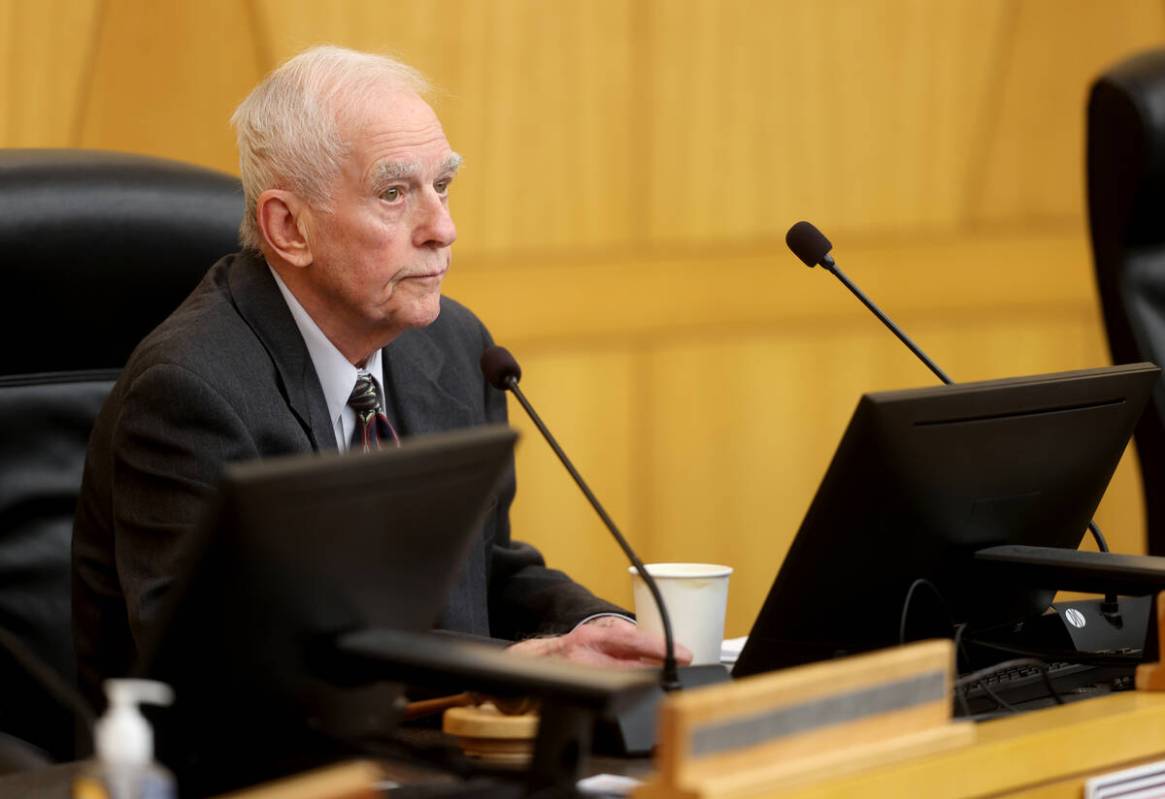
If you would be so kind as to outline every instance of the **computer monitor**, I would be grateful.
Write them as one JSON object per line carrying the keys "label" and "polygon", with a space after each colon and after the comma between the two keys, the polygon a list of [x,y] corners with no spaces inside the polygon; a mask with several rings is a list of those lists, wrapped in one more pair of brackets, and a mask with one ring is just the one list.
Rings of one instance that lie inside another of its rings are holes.
{"label": "computer monitor", "polygon": [[915,620],[926,617],[940,624],[992,625],[1040,613],[1051,603],[1052,592],[979,580],[972,561],[975,550],[1005,544],[1077,548],[1161,371],[1150,363],[863,395],[733,669],[737,677],[897,644],[908,590],[920,578],[939,590],[941,601],[924,584],[910,613]]}
{"label": "computer monitor", "polygon": [[185,793],[214,793],[301,770],[352,752],[354,743],[383,737],[395,727],[401,712],[400,686],[352,680],[322,668],[332,642],[348,632],[373,629],[420,632],[429,630],[445,605],[471,546],[484,546],[478,531],[510,465],[517,433],[501,425],[407,439],[402,447],[367,454],[302,456],[258,461],[228,467],[216,499],[198,531],[201,547],[175,585],[156,639],[147,643],[142,672],[174,686],[176,706],[157,714],[159,757],[178,772]]}

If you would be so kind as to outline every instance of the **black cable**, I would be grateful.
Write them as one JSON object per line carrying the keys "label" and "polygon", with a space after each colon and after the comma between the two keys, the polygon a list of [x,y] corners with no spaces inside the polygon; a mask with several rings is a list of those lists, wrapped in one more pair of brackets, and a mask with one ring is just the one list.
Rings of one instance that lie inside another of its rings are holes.
{"label": "black cable", "polygon": [[1064,700],[1055,687],[1050,677],[1048,664],[1041,660],[1033,658],[1016,658],[986,667],[959,678],[956,682],[956,688],[980,682],[989,677],[1000,672],[1023,667],[1033,667],[1038,669],[1049,694],[1057,704],[1064,704]]}
{"label": "black cable", "polygon": [[1088,528],[1096,543],[1099,551],[1104,552],[1110,552],[1109,547],[1105,537],[1094,520],[1090,520]]}
{"label": "black cable", "polygon": [[[1048,664],[1037,657],[1027,656],[1001,662],[958,678],[954,685],[955,696],[965,716],[971,715],[965,691],[968,686],[978,685],[1001,708],[1014,714],[1020,710],[1002,698],[988,685],[984,682],[985,678],[1009,669],[1028,666],[1037,668],[1048,693],[1057,704],[1064,704],[1064,700],[1051,680]],[[967,623],[955,624],[950,608],[940,590],[931,581],[919,577],[912,582],[906,593],[899,625],[899,644],[906,643],[906,629],[911,603],[918,588],[924,586],[930,589],[945,611],[954,631],[955,666],[957,673],[960,654],[969,659],[963,647],[963,639],[968,627]],[[1009,648],[976,641],[978,645],[1010,652]],[[1120,665],[1128,663],[1128,658],[1109,657]],[[1024,655],[1039,654],[1023,652]]]}
{"label": "black cable", "polygon": [[[1120,622],[1120,610],[1118,594],[1110,592],[1105,594],[1100,607],[1101,612],[1103,616],[1113,622]],[[1093,537],[1100,552],[1110,552],[1107,540],[1094,520],[1090,520],[1088,528]]]}
{"label": "black cable", "polygon": [[1056,688],[1052,680],[1046,665],[1041,670],[1041,675],[1045,686],[1057,705],[1064,705],[1065,701]]}
{"label": "black cable", "polygon": [[[955,630],[954,642],[954,646],[956,657],[956,673],[959,673],[959,658],[960,654],[964,654],[962,640],[963,635],[967,628],[967,624],[964,623],[957,626]],[[957,701],[958,701],[964,717],[971,717],[969,705],[963,687],[958,685],[957,680],[954,689]]]}
{"label": "black cable", "polygon": [[964,657],[969,666],[970,658],[966,652],[964,644],[962,639],[968,627],[968,623],[962,623],[955,626],[955,633],[953,641],[956,655],[956,673],[960,672],[959,661],[960,656]]}
{"label": "black cable", "polygon": [[991,641],[972,638],[968,639],[977,646],[1006,654],[1046,661],[1063,662],[1092,666],[1135,666],[1143,662],[1141,654],[1106,654],[1081,652],[1073,650],[1031,650]]}
{"label": "black cable", "polygon": [[900,619],[899,630],[899,644],[906,644],[906,627],[911,602],[918,587],[926,585],[938,599],[948,618],[951,628],[955,628],[954,618],[944,596],[934,584],[925,578],[918,578],[912,582],[906,594]]}
{"label": "black cable", "polygon": [[987,683],[981,681],[975,684],[982,689],[1000,708],[1014,714],[1020,712],[1018,708],[1007,702],[994,691]]}

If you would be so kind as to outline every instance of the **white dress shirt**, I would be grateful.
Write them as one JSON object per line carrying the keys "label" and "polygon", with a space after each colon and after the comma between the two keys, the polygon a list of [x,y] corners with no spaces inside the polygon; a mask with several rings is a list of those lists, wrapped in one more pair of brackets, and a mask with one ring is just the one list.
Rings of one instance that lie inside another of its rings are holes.
{"label": "white dress shirt", "polygon": [[327,337],[272,268],[268,266],[304,340],[321,386],[338,447],[341,452],[348,451],[355,429],[355,413],[347,404],[359,374],[363,372],[371,373],[380,386],[384,386],[381,349],[376,350],[368,359],[363,369],[359,369],[348,361]]}

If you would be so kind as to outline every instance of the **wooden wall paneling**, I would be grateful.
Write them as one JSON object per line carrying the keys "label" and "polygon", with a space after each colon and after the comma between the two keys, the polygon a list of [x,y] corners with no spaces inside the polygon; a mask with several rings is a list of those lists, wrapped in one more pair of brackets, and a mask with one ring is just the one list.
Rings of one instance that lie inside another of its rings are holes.
{"label": "wooden wall paneling", "polygon": [[[523,367],[522,388],[625,536],[637,549],[643,546],[637,491],[641,478],[635,471],[636,448],[641,446],[640,432],[636,428],[638,393],[637,357],[632,350],[618,347],[579,351],[541,351],[519,347],[512,350]],[[522,434],[517,455],[518,494],[511,517],[514,536],[538,546],[550,566],[562,569],[601,596],[630,608],[631,593],[625,558],[556,457],[516,401],[510,401],[510,421]]]}
{"label": "wooden wall paneling", "polygon": [[920,319],[916,329],[945,354],[948,370],[956,380],[964,381],[995,379],[1039,373],[1098,367],[1109,363],[1098,310],[1086,304],[1030,309],[1012,308],[984,309],[982,313],[965,315],[955,320]]}
{"label": "wooden wall paneling", "polygon": [[1014,4],[1014,21],[1002,60],[1001,79],[993,94],[992,126],[971,214],[975,222],[1025,227],[1033,222],[1066,221],[1076,225],[1084,225],[1084,148],[1085,106],[1091,81],[1105,68],[1143,48],[1161,45],[1165,28],[1165,6],[1158,0],[1130,0],[1119,3],[1098,3],[1091,0],[1028,0]]}
{"label": "wooden wall paneling", "polygon": [[645,463],[647,511],[645,558],[722,562],[734,567],[728,613],[728,635],[745,635],[780,565],[862,391],[870,390],[868,375],[879,374],[884,381],[902,386],[893,376],[909,365],[883,344],[880,331],[839,329],[826,325],[802,325],[801,329],[749,335],[730,339],[658,344],[650,365],[649,457]]}
{"label": "wooden wall paneling", "polygon": [[[765,326],[824,319],[861,320],[858,324],[878,324],[835,278],[820,269],[808,270],[778,241],[762,245],[731,247],[708,246],[660,253],[545,259],[457,256],[447,284],[448,293],[472,306],[500,339],[577,347],[596,340],[657,333],[730,336]],[[1045,232],[1035,235],[926,236],[894,238],[834,236],[834,253],[841,268],[894,318],[932,318],[1069,307],[1094,315],[1096,306],[1088,246],[1081,232]]]}
{"label": "wooden wall paneling", "polygon": [[[4,144],[107,147],[163,155],[234,171],[237,163],[228,115],[264,72],[307,45],[328,41],[364,49],[393,51],[428,74],[452,144],[467,158],[452,201],[460,233],[448,292],[471,305],[523,362],[527,390],[615,517],[648,559],[707,559],[735,565],[728,632],[746,633],[861,393],[933,381],[831,276],[799,265],[780,240],[794,219],[813,218],[834,240],[839,264],[959,380],[1099,365],[1105,359],[1081,204],[1083,103],[1088,81],[1106,64],[1161,38],[1165,7],[1160,1],[890,1],[608,0],[572,4],[518,0],[337,0],[213,0],[199,4],[121,0],[0,3],[0,39],[11,72],[0,88]],[[518,455],[520,493],[513,515],[515,535],[540,545],[549,560],[616,601],[631,601],[623,558],[535,432],[514,407],[513,422],[527,434]],[[1116,550],[1140,551],[1141,524],[1135,459],[1127,454],[1098,515]]]}
{"label": "wooden wall paneling", "polygon": [[281,61],[309,44],[325,42],[395,53],[427,73],[440,90],[435,99],[452,145],[467,159],[453,193],[454,216],[459,227],[459,253],[602,249],[629,243],[633,183],[630,171],[630,88],[632,79],[629,4],[618,0],[568,4],[513,0],[485,3],[463,0],[423,3],[348,2],[324,6],[305,0],[293,3],[268,0],[259,5],[275,58]]}
{"label": "wooden wall paneling", "polygon": [[[813,496],[860,395],[871,391],[931,385],[937,382],[880,329],[822,324],[722,340],[660,345],[650,363],[650,457],[646,463],[646,558],[723,561],[735,567],[729,613],[730,634],[743,634],[756,613]],[[1101,350],[1090,318],[1036,318],[1015,311],[984,319],[964,318],[940,333],[936,324],[921,326],[921,333],[941,347],[953,340],[977,343],[949,347],[954,352],[965,346],[968,378],[1026,374],[1096,365]],[[1113,550],[1143,552],[1141,512],[1131,463],[1126,459],[1098,518],[1111,529]]]}
{"label": "wooden wall paneling", "polygon": [[229,116],[262,75],[257,41],[246,6],[236,0],[209,0],[199,3],[160,3],[149,0],[105,0],[77,144],[84,147],[123,150],[183,160],[238,174],[238,158]]}
{"label": "wooden wall paneling", "polygon": [[998,43],[1003,2],[865,4],[848,2],[780,3],[657,0],[649,5],[650,86],[645,117],[652,127],[649,185],[651,200],[649,228],[653,241],[694,241],[781,235],[796,218],[813,218],[835,230],[868,231],[954,228],[964,213],[976,124],[988,99],[990,64]]}
{"label": "wooden wall paneling", "polygon": [[63,147],[73,145],[79,104],[86,82],[95,29],[99,18],[97,0],[11,0],[0,5],[0,47],[3,53],[4,79],[0,81],[0,147]]}

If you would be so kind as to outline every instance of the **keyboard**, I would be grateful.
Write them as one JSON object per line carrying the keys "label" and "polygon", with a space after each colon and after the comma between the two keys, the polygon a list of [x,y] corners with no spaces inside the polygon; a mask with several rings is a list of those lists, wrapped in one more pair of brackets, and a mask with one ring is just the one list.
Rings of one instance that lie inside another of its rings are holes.
{"label": "keyboard", "polygon": [[[971,716],[1012,712],[1011,708],[1018,710],[1029,710],[1056,704],[1038,667],[1022,666],[998,672],[962,689],[966,704],[955,697],[955,714],[964,716],[968,711]],[[1062,662],[1048,663],[1048,675],[1056,692],[1066,703],[1121,690],[1131,690],[1134,686],[1135,664],[1098,666]]]}

